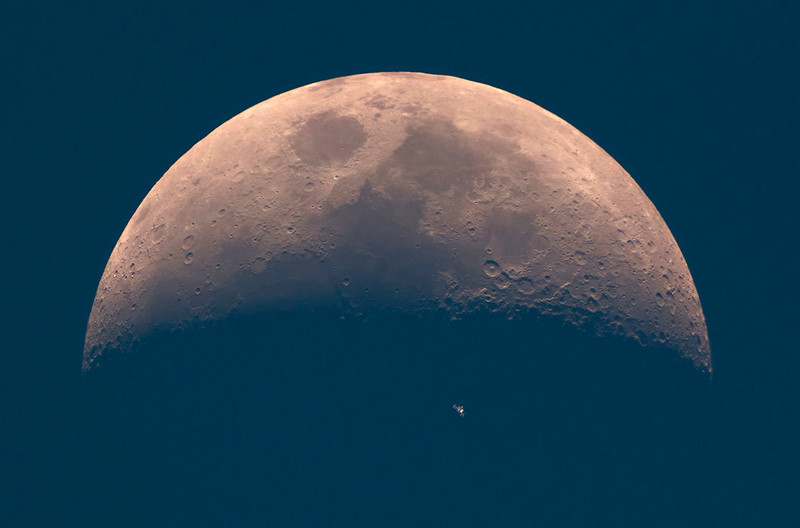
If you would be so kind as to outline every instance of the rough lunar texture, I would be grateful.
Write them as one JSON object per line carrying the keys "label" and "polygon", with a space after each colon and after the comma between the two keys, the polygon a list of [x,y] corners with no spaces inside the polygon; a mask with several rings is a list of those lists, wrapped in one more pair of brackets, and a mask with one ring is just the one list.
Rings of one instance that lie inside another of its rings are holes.
{"label": "rough lunar texture", "polygon": [[452,77],[410,73],[378,73],[339,78],[295,89],[256,105],[223,124],[181,157],[155,185],[133,216],[114,249],[101,280],[88,325],[83,369],[148,333],[231,316],[310,309],[331,309],[356,319],[384,309],[423,314],[438,311],[456,318],[482,310],[535,319],[540,316],[560,318],[599,334],[631,337],[643,345],[670,348],[706,370],[710,367],[709,341],[700,302],[685,260],[659,213],[630,176],[605,152],[569,124],[528,101],[489,86]]}

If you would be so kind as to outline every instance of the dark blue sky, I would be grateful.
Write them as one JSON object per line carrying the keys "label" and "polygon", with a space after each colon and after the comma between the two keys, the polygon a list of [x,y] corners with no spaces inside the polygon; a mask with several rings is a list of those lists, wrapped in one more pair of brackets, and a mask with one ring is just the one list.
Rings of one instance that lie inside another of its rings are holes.
{"label": "dark blue sky", "polygon": [[753,493],[752,516],[785,526],[795,525],[800,411],[796,325],[798,313],[797,263],[798,87],[800,9],[796,2],[539,3],[464,2],[342,4],[337,2],[212,4],[51,2],[22,3],[0,7],[3,129],[4,243],[6,345],[2,347],[4,389],[1,428],[5,467],[0,470],[1,495],[14,502],[0,507],[0,525],[25,526],[35,510],[67,511],[75,486],[71,416],[77,401],[83,334],[96,287],[111,249],[142,197],[175,160],[220,123],[256,103],[286,90],[336,76],[375,71],[405,70],[449,74],[493,85],[528,99],[567,120],[600,145],[625,167],[660,210],[685,255],[705,309],[715,366],[715,390],[730,402],[730,440],[739,459],[731,473],[743,482],[732,495]]}

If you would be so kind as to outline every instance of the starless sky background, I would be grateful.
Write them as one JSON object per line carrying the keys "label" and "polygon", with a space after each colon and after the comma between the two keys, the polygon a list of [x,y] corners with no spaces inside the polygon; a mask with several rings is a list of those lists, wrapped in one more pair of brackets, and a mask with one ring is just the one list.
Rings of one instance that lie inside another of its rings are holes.
{"label": "starless sky background", "polygon": [[721,480],[731,504],[727,524],[797,526],[799,509],[800,349],[796,335],[798,308],[798,161],[800,10],[798,2],[700,2],[470,2],[265,2],[261,3],[159,2],[6,2],[0,10],[1,100],[3,322],[0,445],[0,526],[70,525],[73,500],[83,492],[75,420],[84,332],[97,285],[114,244],[140,201],[174,161],[221,123],[264,99],[312,82],[357,73],[400,70],[447,74],[496,86],[530,100],[568,121],[607,151],[633,176],[662,214],[689,264],[705,311],[713,353],[715,392],[728,403],[730,469]]}

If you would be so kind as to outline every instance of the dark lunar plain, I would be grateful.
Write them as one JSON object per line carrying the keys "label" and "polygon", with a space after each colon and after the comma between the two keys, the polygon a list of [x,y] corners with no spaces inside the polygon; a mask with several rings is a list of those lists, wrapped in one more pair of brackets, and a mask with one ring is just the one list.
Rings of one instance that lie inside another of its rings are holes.
{"label": "dark lunar plain", "polygon": [[[60,6],[48,3],[0,7],[3,90],[4,345],[0,418],[0,526],[796,526],[800,519],[800,360],[796,351],[797,285],[798,72],[800,9],[791,2],[678,4],[661,7],[573,3],[563,8],[476,3],[265,6],[256,5]],[[226,321],[204,331],[151,336],[136,355],[118,361],[102,376],[81,376],[84,335],[96,288],[114,244],[141,200],[175,161],[222,122],[270,97],[316,81],[374,71],[417,71],[457,76],[505,89],[558,115],[593,140],[626,169],[661,213],[689,265],[706,317],[714,367],[711,384],[688,365],[657,354],[642,362],[633,343],[595,339],[545,320],[534,328],[484,313],[456,322],[376,315],[367,322],[343,321],[322,312]],[[550,354],[519,354],[532,344]],[[464,404],[463,419],[451,406]]]}

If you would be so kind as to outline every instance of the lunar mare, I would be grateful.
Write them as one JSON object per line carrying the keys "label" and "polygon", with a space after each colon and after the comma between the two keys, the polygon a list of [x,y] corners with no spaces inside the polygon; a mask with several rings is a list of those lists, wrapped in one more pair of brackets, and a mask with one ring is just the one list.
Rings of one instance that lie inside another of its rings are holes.
{"label": "lunar mare", "polygon": [[486,311],[518,319],[547,317],[567,321],[602,336],[620,336],[647,347],[668,348],[703,369],[710,370],[710,349],[701,305],[685,260],[662,217],[631,177],[604,151],[568,123],[528,101],[490,86],[452,77],[413,73],[376,73],[339,78],[298,88],[267,100],[230,119],[189,150],[159,180],[137,209],[113,250],[101,280],[89,320],[84,353],[85,371],[153,332],[243,315],[328,310],[347,318],[365,318],[380,310],[422,315],[440,313],[455,319]]}

